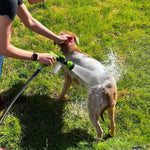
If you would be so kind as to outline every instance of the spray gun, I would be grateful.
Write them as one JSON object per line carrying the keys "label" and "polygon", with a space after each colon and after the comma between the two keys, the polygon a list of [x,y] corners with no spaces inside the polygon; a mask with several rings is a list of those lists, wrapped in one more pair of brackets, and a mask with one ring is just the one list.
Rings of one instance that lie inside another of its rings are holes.
{"label": "spray gun", "polygon": [[70,70],[72,70],[74,67],[74,63],[71,61],[66,61],[65,56],[63,55],[57,56],[59,55],[57,55],[52,52],[49,53],[54,56],[56,58],[57,62],[54,67],[52,71],[52,73],[57,74],[60,69],[61,69],[62,65],[64,65]]}

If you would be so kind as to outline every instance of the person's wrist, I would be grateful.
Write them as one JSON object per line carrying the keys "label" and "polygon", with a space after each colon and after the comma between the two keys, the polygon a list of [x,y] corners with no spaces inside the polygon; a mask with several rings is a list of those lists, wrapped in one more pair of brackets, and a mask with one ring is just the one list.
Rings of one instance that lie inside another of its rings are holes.
{"label": "person's wrist", "polygon": [[38,59],[38,54],[37,53],[33,53],[33,55],[31,57],[32,61],[37,61]]}
{"label": "person's wrist", "polygon": [[61,39],[58,35],[57,37],[54,41],[57,43],[61,43]]}

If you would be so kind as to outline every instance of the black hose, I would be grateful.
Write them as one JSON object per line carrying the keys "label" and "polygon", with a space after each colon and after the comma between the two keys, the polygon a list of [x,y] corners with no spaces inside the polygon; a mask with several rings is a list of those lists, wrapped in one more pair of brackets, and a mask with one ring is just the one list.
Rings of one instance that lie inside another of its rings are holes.
{"label": "black hose", "polygon": [[0,125],[4,119],[4,118],[10,109],[17,99],[23,92],[30,82],[35,78],[42,68],[42,66],[39,66],[37,70],[36,69],[36,73],[35,71],[34,74],[30,77],[26,83],[18,93],[11,101],[9,105],[4,112],[0,119]]}

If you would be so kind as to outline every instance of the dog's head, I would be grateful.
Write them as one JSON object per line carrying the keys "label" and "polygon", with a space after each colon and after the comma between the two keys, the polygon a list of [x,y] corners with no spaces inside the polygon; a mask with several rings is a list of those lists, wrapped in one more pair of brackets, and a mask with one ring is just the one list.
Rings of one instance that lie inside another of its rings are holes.
{"label": "dog's head", "polygon": [[[66,37],[69,39],[64,43],[58,45],[62,46],[66,46],[71,45],[77,43],[75,44],[79,44],[79,39],[76,34],[73,33],[69,31],[61,31],[59,34],[60,37]],[[54,46],[55,45],[59,43],[54,42]]]}

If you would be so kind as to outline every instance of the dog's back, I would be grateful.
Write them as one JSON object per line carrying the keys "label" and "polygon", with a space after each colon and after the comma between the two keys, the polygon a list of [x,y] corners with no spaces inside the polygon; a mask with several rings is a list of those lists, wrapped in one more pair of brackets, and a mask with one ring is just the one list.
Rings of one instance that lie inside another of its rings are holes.
{"label": "dog's back", "polygon": [[[98,61],[93,58],[88,56],[87,54],[78,52],[70,52],[66,54],[66,59],[69,60],[73,61],[76,65],[83,67],[83,68],[88,70],[88,74],[90,82],[90,86],[90,87],[93,86],[97,85],[104,84],[109,81],[110,82],[114,82],[115,84],[115,81],[113,77],[112,77],[110,73],[109,74],[105,66]],[[89,85],[86,85],[86,83],[83,83],[79,77],[77,75],[70,71],[71,72],[66,71],[70,74],[71,77],[76,78],[79,82],[80,83],[82,82],[86,87],[89,86]],[[83,73],[84,75],[84,72]]]}

